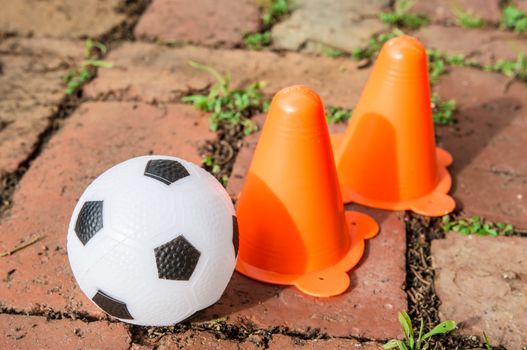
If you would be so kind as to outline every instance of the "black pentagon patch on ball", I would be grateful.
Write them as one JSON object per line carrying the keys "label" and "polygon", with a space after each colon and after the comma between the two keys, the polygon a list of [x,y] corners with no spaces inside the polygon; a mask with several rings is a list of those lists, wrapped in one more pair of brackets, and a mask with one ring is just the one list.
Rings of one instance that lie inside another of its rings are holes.
{"label": "black pentagon patch on ball", "polygon": [[77,217],[77,220],[75,226],[75,231],[80,241],[85,245],[97,232],[103,228],[103,201],[86,201],[83,205]]}
{"label": "black pentagon patch on ball", "polygon": [[232,242],[234,247],[235,257],[237,257],[239,248],[239,231],[238,226],[237,217],[233,215],[232,217],[233,225],[233,231]]}
{"label": "black pentagon patch on ball", "polygon": [[155,179],[160,181],[168,185],[173,183],[180,179],[190,175],[186,169],[182,164],[177,161],[173,160],[161,159],[156,160],[149,160],[146,166],[145,170],[144,175]]}
{"label": "black pentagon patch on ball", "polygon": [[161,279],[174,280],[189,280],[197,264],[201,254],[191,243],[186,240],[184,236],[181,235],[176,238],[154,249],[158,273],[158,277]]}
{"label": "black pentagon patch on ball", "polygon": [[109,296],[102,291],[98,290],[96,294],[92,299],[95,304],[96,304],[103,310],[110,315],[117,318],[124,319],[133,319],[127,308],[126,304],[116,299]]}

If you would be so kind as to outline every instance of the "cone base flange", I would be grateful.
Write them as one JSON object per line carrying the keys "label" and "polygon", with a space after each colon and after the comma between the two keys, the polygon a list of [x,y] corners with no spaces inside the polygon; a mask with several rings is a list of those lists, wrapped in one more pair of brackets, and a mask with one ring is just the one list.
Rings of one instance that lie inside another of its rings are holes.
{"label": "cone base flange", "polygon": [[363,254],[365,245],[365,240],[373,237],[379,232],[379,227],[375,220],[368,215],[353,211],[347,211],[345,215],[349,230],[350,240],[350,249],[344,257],[334,265],[322,270],[301,274],[282,274],[271,271],[264,270],[247,263],[239,256],[237,261],[236,270],[246,276],[262,282],[284,285],[294,285],[302,292],[315,297],[326,297],[338,295],[343,293],[349,288],[350,280],[348,273],[360,260]]}
{"label": "cone base flange", "polygon": [[[454,199],[447,194],[451,188],[452,182],[451,177],[446,168],[452,163],[453,159],[450,153],[440,148],[436,148],[438,182],[435,188],[428,194],[419,198],[403,201],[385,201],[366,197],[356,192],[352,188],[341,183],[341,190],[343,202],[348,203],[352,202],[375,208],[389,210],[410,210],[418,214],[429,216],[440,216],[445,215],[453,211],[456,205]],[[343,140],[343,134],[331,135],[331,142],[333,150],[337,150]]]}

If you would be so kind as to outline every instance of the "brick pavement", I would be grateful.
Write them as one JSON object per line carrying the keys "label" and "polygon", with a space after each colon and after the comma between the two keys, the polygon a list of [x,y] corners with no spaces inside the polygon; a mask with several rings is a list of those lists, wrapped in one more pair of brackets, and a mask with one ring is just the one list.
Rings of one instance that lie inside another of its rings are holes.
{"label": "brick pavement", "polygon": [[189,91],[205,89],[214,82],[210,75],[192,67],[187,63],[191,60],[211,66],[223,74],[232,73],[232,88],[244,87],[258,81],[266,82],[263,92],[270,95],[285,86],[302,83],[312,87],[320,93],[326,104],[348,108],[352,108],[357,101],[368,74],[369,69],[359,69],[357,62],[346,59],[333,59],[325,57],[309,56],[293,53],[280,54],[267,51],[263,52],[206,48],[193,46],[186,46],[182,48],[172,48],[156,44],[138,43],[126,43],[109,54],[108,59],[115,64],[115,69],[99,70],[99,77],[87,86],[85,90],[88,97],[92,98],[142,101],[150,103],[155,102],[178,102],[182,96]]}
{"label": "brick pavement", "polygon": [[[381,222],[382,234],[370,241],[364,261],[351,273],[352,287],[345,295],[326,300],[307,297],[293,289],[265,285],[235,274],[220,302],[192,318],[186,332],[144,338],[140,330],[110,321],[79,292],[69,269],[65,248],[66,229],[73,206],[87,184],[110,165],[140,154],[161,153],[176,155],[200,163],[199,145],[216,137],[208,129],[207,115],[180,103],[180,98],[191,91],[206,90],[213,82],[208,75],[187,65],[191,59],[232,74],[234,88],[262,80],[267,82],[263,92],[269,96],[284,86],[303,82],[318,91],[327,105],[354,108],[370,70],[347,58],[333,59],[319,55],[327,46],[349,52],[388,27],[377,19],[378,12],[385,9],[388,1],[305,1],[272,28],[272,48],[257,52],[241,49],[244,31],[257,31],[260,26],[258,7],[254,2],[229,0],[228,7],[212,0],[182,1],[153,0],[134,30],[113,37],[137,39],[133,42],[114,42],[106,59],[115,63],[112,69],[98,70],[98,77],[84,88],[80,106],[70,115],[46,144],[41,134],[52,125],[64,96],[62,76],[83,59],[83,37],[104,35],[123,28],[132,11],[125,6],[140,6],[141,0],[128,3],[56,0],[35,5],[26,0],[7,4],[0,13],[0,180],[17,172],[21,164],[36,151],[28,169],[17,184],[10,209],[0,216],[0,252],[38,235],[45,236],[40,242],[1,260],[0,269],[0,348],[53,348],[59,342],[66,348],[128,349],[171,348],[252,349],[263,346],[272,349],[377,349],[387,338],[401,336],[395,313],[408,305],[403,287],[405,279],[405,224],[400,213],[388,213],[356,207],[372,214]],[[455,126],[436,128],[438,143],[454,154],[453,193],[463,215],[480,215],[490,220],[511,223],[522,230],[527,229],[527,173],[522,150],[526,148],[526,84],[477,68],[449,68],[434,89],[444,99],[456,99],[458,107]],[[440,317],[464,321],[461,333],[478,336],[485,329],[493,344],[505,344],[509,350],[527,346],[521,330],[523,279],[521,253],[526,238],[469,238],[450,233],[445,240],[434,240],[432,245],[437,291],[442,303]],[[499,30],[496,25],[500,17],[499,0],[460,0],[457,4],[491,23],[482,29],[457,28],[451,6],[438,1],[418,1],[411,11],[427,13],[434,23],[414,32],[427,46],[452,54],[460,53],[481,63],[493,63],[500,59],[512,59],[527,49],[525,36]],[[241,186],[258,134],[246,139],[233,170],[228,191],[235,196]],[[204,331],[202,327],[220,316],[235,334],[226,330]],[[497,294],[480,293],[474,285],[492,285]],[[245,338],[234,335],[246,326],[253,330]],[[314,329],[330,337],[318,340]],[[51,315],[63,315],[61,319],[45,320]],[[524,0],[516,1],[521,8],[527,9]]]}

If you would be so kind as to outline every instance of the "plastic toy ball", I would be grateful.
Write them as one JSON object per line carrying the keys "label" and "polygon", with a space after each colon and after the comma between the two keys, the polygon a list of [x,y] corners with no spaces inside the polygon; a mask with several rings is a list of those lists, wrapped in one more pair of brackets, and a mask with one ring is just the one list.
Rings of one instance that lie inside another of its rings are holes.
{"label": "plastic toy ball", "polygon": [[76,205],[69,225],[67,246],[69,261],[74,275],[82,291],[101,309],[110,315],[125,322],[140,325],[163,326],[177,323],[218,301],[231,278],[236,262],[238,243],[237,223],[232,203],[226,192],[216,179],[198,166],[178,158],[163,156],[145,156],[128,160],[113,167],[102,174],[86,189]]}

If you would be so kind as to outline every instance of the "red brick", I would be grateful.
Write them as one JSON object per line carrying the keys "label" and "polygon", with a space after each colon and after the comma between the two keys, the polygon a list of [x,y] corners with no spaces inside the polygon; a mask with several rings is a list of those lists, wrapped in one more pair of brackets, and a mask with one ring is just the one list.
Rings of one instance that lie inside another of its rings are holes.
{"label": "red brick", "polygon": [[434,0],[422,0],[416,2],[409,12],[426,14],[435,21],[445,21],[451,23],[457,23],[456,9],[467,12],[472,15],[480,18],[487,22],[498,23],[501,17],[501,12],[499,4],[500,0],[458,0],[454,1]]}
{"label": "red brick", "polygon": [[16,1],[9,1],[2,3],[2,10],[0,14],[0,32],[15,32],[22,35],[30,35],[49,37],[91,37],[103,34],[119,24],[126,16],[122,13],[118,13],[116,8],[120,4],[120,0],[111,0],[107,1],[89,0],[78,1],[74,0],[51,0],[45,1],[20,0]]}
{"label": "red brick", "polygon": [[40,133],[47,127],[50,116],[56,112],[58,103],[64,95],[64,86],[63,77],[71,66],[83,57],[83,47],[81,42],[63,41],[51,39],[19,39],[11,38],[0,42],[0,107],[0,176],[6,173],[14,172],[22,161],[30,154],[34,147]]}
{"label": "red brick", "polygon": [[432,253],[433,263],[436,274],[435,287],[441,302],[440,315],[443,320],[452,319],[461,324],[461,333],[468,335],[476,335],[480,337],[484,330],[493,346],[501,345],[509,349],[524,349],[527,345],[527,305],[525,301],[527,297],[527,261],[524,254],[527,249],[527,239],[518,237],[493,237],[465,236],[452,232],[443,240],[435,240],[432,244]]}
{"label": "red brick", "polygon": [[516,60],[519,53],[527,52],[527,41],[523,38],[513,33],[500,31],[493,29],[469,29],[458,27],[448,27],[435,25],[431,25],[423,28],[413,34],[428,48],[438,49],[440,51],[451,54],[461,54],[480,63],[485,64],[494,63],[501,59]]}
{"label": "red brick", "polygon": [[81,105],[59,133],[54,136],[44,151],[34,162],[21,181],[13,199],[14,206],[2,219],[0,226],[0,251],[11,249],[22,241],[37,235],[45,236],[42,241],[2,260],[0,267],[0,276],[9,276],[0,280],[1,300],[6,306],[22,311],[49,308],[58,311],[87,311],[94,315],[102,315],[80,291],[72,276],[66,254],[66,236],[68,222],[76,201],[89,183],[104,170],[117,163],[132,157],[152,153],[178,156],[200,164],[198,147],[204,140],[214,136],[208,130],[208,118],[191,107],[182,105],[168,105],[156,107],[142,104],[112,102],[108,103],[88,103]]}
{"label": "red brick", "polygon": [[[351,282],[351,290],[340,296],[329,298],[315,298],[302,294],[294,287],[273,286],[257,282],[236,273],[221,300],[215,305],[205,311],[196,320],[205,320],[219,316],[228,316],[230,322],[250,322],[260,328],[267,328],[275,326],[286,326],[293,330],[304,331],[309,328],[318,328],[323,332],[333,336],[357,336],[375,339],[385,339],[400,336],[400,329],[397,323],[397,312],[406,309],[407,305],[403,286],[405,279],[405,252],[406,248],[405,229],[401,213],[368,209],[353,205],[349,209],[365,212],[373,216],[381,226],[381,232],[377,237],[366,242],[366,251],[361,263],[350,272]],[[258,134],[251,138],[251,143],[243,147],[243,152],[236,161],[230,180],[229,191],[235,198],[241,189],[246,170],[252,157]],[[340,124],[339,128],[346,127]]]}
{"label": "red brick", "polygon": [[436,90],[442,99],[455,99],[458,106],[456,117],[459,122],[453,127],[436,127],[440,145],[453,154],[454,162],[451,168],[454,182],[453,193],[459,207],[468,215],[479,215],[493,221],[510,223],[521,228],[527,228],[527,165],[523,150],[527,149],[527,87],[521,83],[514,83],[506,88],[510,82],[508,78],[498,74],[486,73],[471,68],[456,68],[441,80]]}
{"label": "red brick", "polygon": [[210,0],[154,0],[140,20],[135,30],[135,36],[154,38],[169,41],[179,41],[204,44],[208,45],[225,44],[229,46],[233,46],[242,42],[244,33],[258,31],[260,15],[257,3],[249,0],[224,0],[220,1]]}
{"label": "red brick", "polygon": [[181,48],[170,48],[158,45],[140,43],[124,44],[118,49],[111,52],[108,59],[116,64],[114,69],[100,70],[97,78],[85,88],[86,95],[93,98],[120,99],[151,102],[172,102],[177,101],[190,90],[204,90],[214,82],[210,75],[189,66],[187,61],[192,60],[211,66],[222,73],[231,72],[234,87],[244,87],[257,81],[266,81],[264,92],[270,95],[287,86],[301,83],[310,86],[320,94],[327,105],[352,108],[357,101],[369,73],[368,69],[358,69],[356,62],[346,59],[335,59],[291,53],[280,55],[276,53],[233,50],[217,50],[188,46]]}
{"label": "red brick", "polygon": [[158,350],[167,350],[176,348],[180,349],[197,350],[256,350],[262,348],[247,340],[240,341],[220,339],[211,333],[205,332],[187,331],[180,334],[165,336],[156,344]]}
{"label": "red brick", "polygon": [[0,348],[14,350],[36,349],[43,350],[54,350],[59,348],[66,349],[106,349],[110,350],[128,349],[131,340],[126,328],[122,323],[95,322],[86,323],[78,320],[63,319],[61,320],[48,320],[44,317],[0,314]]}
{"label": "red brick", "polygon": [[361,343],[355,340],[349,339],[328,339],[304,340],[281,335],[273,335],[272,339],[269,343],[269,349],[282,350],[300,349],[309,350],[364,350],[379,350],[383,348],[379,343],[369,342]]}

